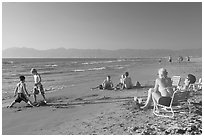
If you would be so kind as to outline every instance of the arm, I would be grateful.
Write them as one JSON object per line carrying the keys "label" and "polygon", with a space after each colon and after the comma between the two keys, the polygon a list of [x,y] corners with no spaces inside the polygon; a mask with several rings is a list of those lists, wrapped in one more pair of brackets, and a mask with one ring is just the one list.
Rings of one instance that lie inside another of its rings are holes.
{"label": "arm", "polygon": [[14,97],[15,97],[18,90],[18,84],[14,91]]}
{"label": "arm", "polygon": [[113,87],[114,86],[112,81],[110,81],[111,83],[111,87]]}
{"label": "arm", "polygon": [[103,88],[105,86],[106,80],[104,80],[102,84]]}
{"label": "arm", "polygon": [[159,80],[157,78],[155,81],[154,92],[157,92],[158,90],[159,84]]}

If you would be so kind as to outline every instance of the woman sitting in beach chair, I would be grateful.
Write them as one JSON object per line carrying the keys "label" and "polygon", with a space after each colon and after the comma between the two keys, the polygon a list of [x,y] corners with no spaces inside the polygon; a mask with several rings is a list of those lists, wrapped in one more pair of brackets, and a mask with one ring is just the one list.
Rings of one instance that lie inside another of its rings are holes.
{"label": "woman sitting in beach chair", "polygon": [[[172,94],[173,96],[173,91],[171,77],[170,79],[167,75],[168,73],[166,69],[162,68],[161,67],[158,71],[158,76],[160,77],[156,79],[154,88],[150,88],[148,92],[148,95],[145,105],[140,108],[143,109],[147,109],[150,105],[152,101],[155,102],[155,101],[157,102],[161,102],[166,105],[170,104],[171,98]],[[161,97],[165,97],[165,99],[160,100]]]}
{"label": "woman sitting in beach chair", "polygon": [[[196,77],[194,75],[190,74],[188,74],[188,75],[184,82],[184,85],[175,90],[171,98],[170,99],[170,104],[165,104],[166,100],[166,97],[160,97],[159,101],[158,102],[154,102],[153,114],[155,114],[157,116],[173,118],[174,117],[174,113],[175,111],[173,109],[173,105],[179,106],[180,108],[185,105],[188,107],[189,113],[191,112],[191,104],[189,99],[191,90],[191,84],[194,84],[196,80]],[[184,113],[186,113],[185,111]],[[164,101],[161,101],[162,100]]]}
{"label": "woman sitting in beach chair", "polygon": [[[168,73],[167,73],[166,69],[162,68],[158,70],[158,72],[159,78],[156,79],[155,86],[154,88],[150,88],[148,92],[148,95],[147,100],[145,104],[141,109],[147,109],[150,105],[153,100],[154,104],[158,103],[167,106],[169,106],[170,103],[172,98],[171,98],[174,92],[172,86],[172,82],[170,78],[168,77],[167,76]],[[188,75],[184,82],[184,85],[179,87],[179,90],[186,90],[188,89],[190,84],[195,83],[196,78],[195,77],[194,75],[190,74],[188,74]]]}
{"label": "woman sitting in beach chair", "polygon": [[112,77],[108,76],[107,77],[103,82],[102,84],[94,88],[91,88],[92,90],[96,89],[109,90],[113,90],[114,89],[113,84],[111,80],[111,78]]}

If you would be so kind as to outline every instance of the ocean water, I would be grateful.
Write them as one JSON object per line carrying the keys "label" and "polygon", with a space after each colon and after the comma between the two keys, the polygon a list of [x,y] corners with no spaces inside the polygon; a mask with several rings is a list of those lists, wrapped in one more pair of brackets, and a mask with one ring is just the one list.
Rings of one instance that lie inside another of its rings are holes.
{"label": "ocean water", "polygon": [[42,78],[42,83],[44,87],[47,92],[51,91],[55,88],[59,89],[65,87],[72,86],[76,86],[81,83],[89,81],[93,81],[99,79],[105,75],[112,75],[121,73],[127,70],[131,66],[154,63],[156,60],[158,63],[158,59],[142,58],[118,58],[120,59],[114,58],[3,58],[2,61],[2,94],[4,99],[12,95],[15,87],[19,80],[19,75],[24,75],[26,78],[26,82],[28,91],[31,91],[33,86],[33,77],[30,72],[31,68],[36,68],[41,76]]}

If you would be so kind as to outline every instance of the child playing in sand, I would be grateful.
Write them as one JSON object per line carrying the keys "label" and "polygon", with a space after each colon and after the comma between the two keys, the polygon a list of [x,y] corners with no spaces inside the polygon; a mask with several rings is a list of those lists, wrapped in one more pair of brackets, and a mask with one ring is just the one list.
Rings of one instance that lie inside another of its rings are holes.
{"label": "child playing in sand", "polygon": [[111,80],[111,78],[112,77],[108,76],[107,77],[103,82],[102,84],[94,88],[90,88],[93,90],[94,89],[102,89],[105,90],[103,89],[112,90],[114,89],[113,84]]}
{"label": "child playing in sand", "polygon": [[46,103],[46,101],[44,93],[45,95],[44,91],[43,86],[41,83],[41,78],[39,74],[38,74],[36,69],[32,68],[31,71],[32,75],[33,73],[34,79],[34,89],[33,87],[34,100],[35,104],[37,102],[36,97],[37,93],[38,95],[39,93],[40,92],[44,100],[45,105]]}
{"label": "child playing in sand", "polygon": [[26,102],[27,103],[31,106],[33,107],[33,105],[29,99],[27,98],[30,96],[27,91],[25,81],[25,77],[23,76],[18,77],[20,78],[20,81],[17,85],[14,92],[14,97],[16,97],[16,98],[11,104],[9,107],[9,108],[13,107],[14,104],[19,103],[22,101]]}

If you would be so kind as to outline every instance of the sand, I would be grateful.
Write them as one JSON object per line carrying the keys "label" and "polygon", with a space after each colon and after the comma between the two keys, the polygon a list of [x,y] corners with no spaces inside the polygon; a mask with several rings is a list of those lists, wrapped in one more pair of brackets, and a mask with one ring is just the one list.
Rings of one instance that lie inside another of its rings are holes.
{"label": "sand", "polygon": [[[4,100],[2,103],[2,135],[21,135],[25,134],[30,135],[93,135],[130,135],[135,134],[144,135],[152,134],[156,135],[163,134],[161,135],[172,134],[202,134],[202,91],[194,92],[191,97],[192,111],[191,113],[176,113],[174,119],[158,117],[152,114],[152,110],[151,108],[145,111],[139,109],[135,107],[133,99],[134,96],[140,97],[144,99],[146,98],[148,88],[153,86],[155,78],[157,77],[157,69],[164,66],[168,71],[170,77],[174,75],[179,75],[184,79],[188,73],[192,73],[199,79],[202,75],[202,59],[193,59],[190,63],[185,62],[181,63],[171,63],[151,64],[128,68],[129,73],[132,78],[133,82],[139,81],[144,88],[119,91],[113,91],[107,90],[103,91],[99,90],[90,90],[90,88],[95,86],[103,80],[97,80],[95,81],[83,83],[76,87],[64,87],[57,92],[47,93],[46,96],[48,99],[48,104],[33,108],[29,107],[24,103],[16,104],[15,107],[10,109],[5,107],[13,100]],[[112,76],[112,79],[116,84],[119,79],[120,74]],[[79,96],[79,91],[83,91]],[[43,99],[42,98],[39,94],[39,99]]]}

